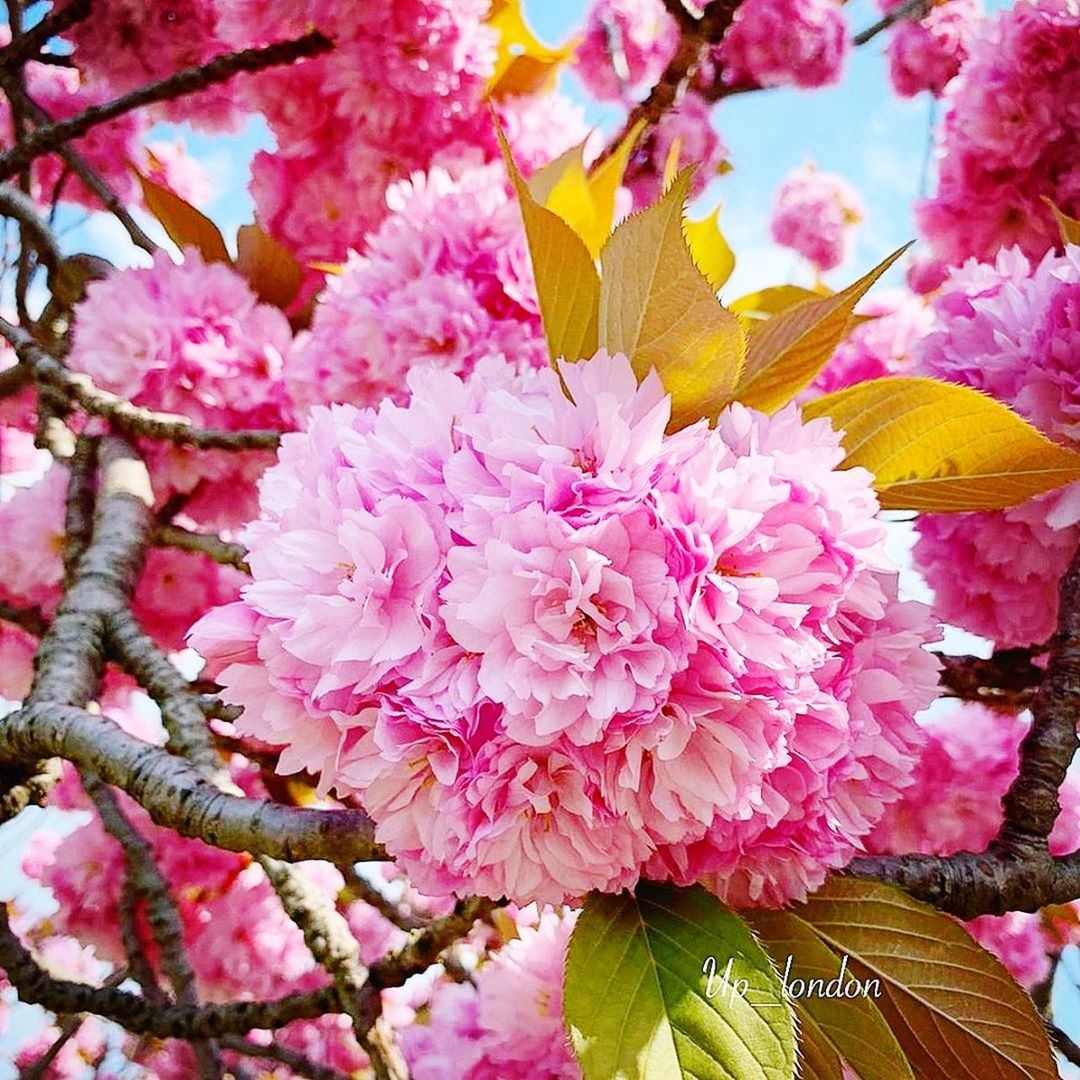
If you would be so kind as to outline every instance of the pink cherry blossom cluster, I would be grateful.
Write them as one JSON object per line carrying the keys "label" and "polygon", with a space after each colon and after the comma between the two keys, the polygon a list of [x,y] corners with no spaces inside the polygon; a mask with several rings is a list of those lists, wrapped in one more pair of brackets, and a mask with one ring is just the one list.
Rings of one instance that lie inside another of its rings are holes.
{"label": "pink cherry blossom cluster", "polygon": [[[1035,266],[1017,249],[1002,251],[993,264],[969,263],[954,273],[933,302],[935,326],[917,347],[917,361],[924,373],[980,389],[1009,404],[1054,440],[1074,446],[1080,438],[1080,383],[1075,360],[1080,343],[1080,247],[1068,245],[1063,256],[1047,255]],[[914,550],[915,561],[935,592],[937,613],[946,621],[988,638],[1007,648],[1045,641],[1055,630],[1058,604],[1057,585],[1080,538],[1080,485],[1072,485],[1006,511],[920,516],[917,526],[920,538]]]}
{"label": "pink cherry blossom cluster", "polygon": [[[68,365],[89,375],[98,386],[151,409],[183,415],[198,427],[226,430],[254,428],[280,430],[291,426],[291,411],[283,378],[283,359],[293,341],[289,325],[281,310],[259,302],[246,281],[224,263],[207,264],[195,249],[186,249],[179,265],[159,251],[151,267],[123,270],[88,285],[86,299],[77,306]],[[144,449],[159,502],[182,499],[185,515],[216,528],[234,526],[255,511],[254,482],[271,459],[265,451],[194,450],[147,440]]]}
{"label": "pink cherry blossom cluster", "polygon": [[[31,608],[50,616],[60,599],[63,578],[64,508],[69,472],[56,464],[38,482],[15,491],[10,499],[0,504],[0,598],[20,609]],[[133,610],[142,624],[167,650],[183,649],[184,635],[195,619],[209,607],[237,597],[243,577],[238,570],[215,563],[206,555],[165,548],[151,548],[134,597]],[[6,659],[0,682],[0,695],[19,701],[29,683],[32,641],[21,631],[7,623],[0,623],[4,629],[0,642]]]}
{"label": "pink cherry blossom cluster", "polygon": [[629,101],[656,83],[675,51],[679,37],[677,24],[660,0],[594,0],[587,13],[583,38],[574,58],[575,70],[590,94],[599,101]]}
{"label": "pink cherry blossom cluster", "polygon": [[[955,76],[967,58],[967,42],[977,32],[983,17],[982,0],[937,0],[922,19],[903,18],[897,23],[892,33],[887,50],[891,83],[898,95],[909,98],[925,90],[939,97],[948,82]],[[896,6],[895,1],[885,5],[887,11]]]}
{"label": "pink cherry blossom cluster", "polygon": [[[74,59],[81,73],[113,97],[174,74],[186,68],[200,66],[231,49],[217,34],[218,9],[223,6],[216,0],[165,0],[148,4],[139,0],[96,0],[93,17],[79,20],[66,35],[74,46]],[[156,105],[150,114],[155,118],[178,122],[191,121],[210,130],[235,130],[242,118],[231,82],[212,87],[194,96]],[[53,10],[67,7],[72,0],[62,0]]]}
{"label": "pink cherry blossom cluster", "polygon": [[306,433],[285,436],[277,465],[261,481],[262,517],[244,530],[254,577],[239,601],[202,618],[190,636],[230,701],[244,706],[242,732],[283,748],[279,769],[320,774],[323,788],[358,794],[378,824],[378,836],[422,890],[553,901],[630,886],[641,876],[687,882],[707,876],[718,893],[739,904],[781,903],[820,883],[829,866],[842,865],[902,786],[920,740],[911,715],[933,698],[937,662],[919,647],[933,634],[923,607],[899,601],[868,474],[839,470],[838,437],[824,420],[803,425],[794,407],[770,418],[735,405],[710,430],[703,422],[666,437],[670,404],[654,374],[639,387],[625,357],[602,354],[582,363],[551,369],[516,372],[501,359],[482,362],[464,379],[428,366],[411,369],[407,405],[313,408]]}
{"label": "pink cherry blossom cluster", "polygon": [[297,406],[343,402],[372,406],[385,396],[402,397],[406,373],[413,364],[431,362],[466,375],[483,356],[500,355],[534,367],[548,362],[520,211],[508,195],[505,169],[494,164],[465,169],[457,179],[441,167],[391,186],[386,197],[392,213],[368,239],[363,255],[353,255],[338,276],[331,276],[316,305],[310,330],[299,335],[285,361],[285,381]]}
{"label": "pink cherry blossom cluster", "polygon": [[933,317],[929,307],[921,298],[905,290],[897,289],[879,293],[874,299],[860,304],[857,313],[867,319],[856,326],[838,346],[828,364],[815,379],[810,389],[810,393],[831,393],[863,381],[895,374],[911,373],[914,366],[913,347],[933,326]]}
{"label": "pink cherry blossom cluster", "polygon": [[[489,0],[370,0],[360,18],[352,7],[327,0],[304,0],[294,3],[241,0],[220,6],[218,33],[238,47],[287,38],[317,26],[335,41],[334,51],[289,67],[267,71],[245,81],[238,92],[243,103],[266,117],[278,147],[255,155],[251,188],[261,224],[305,260],[341,261],[384,216],[386,185],[460,154],[462,147],[479,148],[487,159],[499,156],[484,91],[495,69],[497,32],[485,24]],[[520,163],[527,169],[551,158],[586,136],[581,114],[555,93],[506,98],[497,108]]]}
{"label": "pink cherry blossom cluster", "polygon": [[580,1080],[582,1073],[571,1051],[562,1016],[562,988],[567,946],[576,920],[576,911],[560,915],[545,909],[535,925],[519,925],[518,937],[508,942],[475,972],[472,984],[439,981],[432,991],[426,1023],[416,1023],[401,1031],[402,1048],[414,1080]]}
{"label": "pink cherry blossom cluster", "polygon": [[775,194],[771,225],[772,237],[777,243],[795,250],[813,264],[819,273],[840,266],[850,250],[854,226],[863,219],[865,212],[859,194],[850,183],[838,174],[820,170],[810,164],[789,172]]}
{"label": "pink cherry blossom cluster", "polygon": [[[997,834],[1002,823],[1002,798],[1018,771],[1018,748],[1030,724],[1030,719],[968,703],[956,703],[922,718],[928,739],[914,774],[914,782],[888,810],[865,842],[869,852],[887,854],[919,853],[946,856],[961,851],[982,852]],[[1029,989],[1045,980],[1051,971],[1050,955],[1079,938],[1076,925],[1044,913],[1013,912],[1002,916],[981,916],[966,924],[973,936],[1003,962],[1017,980]],[[1051,852],[1058,857],[1080,849],[1080,770],[1071,770],[1060,793],[1062,809],[1049,840]]]}
{"label": "pink cherry blossom cluster", "polygon": [[1039,258],[1058,241],[1058,228],[1043,198],[1049,198],[1067,214],[1080,215],[1080,160],[1075,150],[1080,128],[1080,9],[1075,0],[1017,0],[1016,4],[986,19],[968,45],[969,57],[945,93],[946,112],[936,139],[939,159],[936,193],[916,207],[920,228],[939,256],[954,264],[971,257],[989,261],[1001,247],[1017,245],[1029,256]]}
{"label": "pink cherry blossom cluster", "polygon": [[739,6],[732,24],[719,46],[714,46],[714,62],[725,86],[746,87],[794,86],[804,88],[817,88],[839,82],[850,42],[846,23],[839,0],[745,0]]}

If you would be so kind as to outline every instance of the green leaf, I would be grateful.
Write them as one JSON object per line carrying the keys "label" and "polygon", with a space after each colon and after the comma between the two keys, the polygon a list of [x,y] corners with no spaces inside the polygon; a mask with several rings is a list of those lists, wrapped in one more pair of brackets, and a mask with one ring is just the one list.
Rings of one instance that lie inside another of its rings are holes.
{"label": "green leaf", "polygon": [[231,262],[222,233],[210,219],[166,187],[145,177],[137,170],[133,170],[141,186],[144,204],[148,210],[161,224],[170,238],[180,248],[195,247],[206,262]]}
{"label": "green leaf", "polygon": [[746,361],[742,376],[733,397],[747,405],[768,412],[774,412],[790,401],[809,384],[830,359],[836,347],[851,327],[854,307],[874,283],[905,251],[906,247],[895,252],[862,278],[847,288],[828,297],[809,299],[784,309],[758,326],[748,338]]}
{"label": "green leaf", "polygon": [[814,399],[803,407],[803,418],[829,417],[835,429],[843,431],[844,467],[863,466],[873,473],[882,508],[940,512],[1003,509],[1080,479],[1080,453],[1053,443],[1000,402],[976,390],[928,378],[890,377],[860,383],[844,390]]}
{"label": "green leaf", "polygon": [[[840,1077],[840,1057],[865,1080],[913,1080],[913,1074],[904,1053],[871,996],[828,996],[824,993],[795,997],[795,1008],[799,1021],[803,1079]],[[839,978],[847,963],[819,937],[815,929],[795,912],[756,911],[747,914],[748,921],[767,948],[777,966],[784,972],[789,988],[799,979],[806,987],[812,979],[819,979],[826,991],[835,980],[834,990],[840,990],[852,981],[850,976]]]}
{"label": "green leaf", "polygon": [[[792,915],[812,927],[816,936],[836,954],[848,957],[850,971],[867,988],[868,980],[877,979],[881,995],[873,998],[906,1056],[917,1080],[965,1077],[998,1080],[1054,1080],[1058,1075],[1045,1029],[1031,1000],[994,957],[977,944],[959,922],[883,883],[834,877],[804,904],[792,907]],[[905,1074],[863,1072],[864,1080],[892,1080]]]}
{"label": "green leaf", "polygon": [[694,263],[683,232],[682,212],[692,172],[685,169],[655,205],[622,221],[600,253],[601,277],[599,304],[599,345],[610,352],[625,352],[640,380],[655,367],[672,399],[672,430],[706,417],[712,419],[729,398],[740,374],[745,346],[743,332],[737,318],[721,306],[710,283]]}
{"label": "green leaf", "polygon": [[697,221],[686,220],[684,228],[687,242],[695,262],[707,279],[714,292],[722,288],[734,271],[736,260],[733,252],[719,226],[719,217],[722,207],[718,205],[711,214]]}
{"label": "green leaf", "polygon": [[574,361],[592,356],[597,350],[597,323],[600,283],[595,265],[585,244],[569,225],[556,214],[537,203],[516,166],[502,130],[496,129],[509,175],[516,191],[523,220],[536,283],[541,316],[552,361],[562,358]]}
{"label": "green leaf", "polygon": [[[565,1017],[585,1080],[789,1080],[795,1076],[795,1038],[791,1012],[783,997],[778,974],[744,922],[702,887],[683,888],[642,881],[635,894],[590,894],[573,934],[568,952],[564,996]],[[703,966],[708,955],[715,957],[716,973],[711,987]],[[730,957],[732,964],[727,986],[719,985]]]}

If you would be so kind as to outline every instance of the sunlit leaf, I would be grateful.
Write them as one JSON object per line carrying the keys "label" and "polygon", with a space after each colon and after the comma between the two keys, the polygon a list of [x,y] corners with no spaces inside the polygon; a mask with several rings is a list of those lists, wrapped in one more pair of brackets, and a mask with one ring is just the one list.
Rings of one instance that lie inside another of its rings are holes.
{"label": "sunlit leaf", "polygon": [[[790,909],[835,955],[848,957],[850,972],[869,990],[868,981],[876,979],[880,995],[873,999],[899,1043],[917,1080],[941,1080],[946,1077],[992,1078],[996,1080],[1054,1080],[1058,1075],[1044,1026],[1031,1000],[995,958],[978,945],[958,922],[886,884],[835,877],[805,903]],[[890,1080],[905,1074],[891,1071],[875,1074]]]}
{"label": "sunlit leaf", "polygon": [[662,191],[667,191],[672,185],[677,175],[681,151],[681,138],[675,137],[669,147],[663,170],[662,183]]}
{"label": "sunlit leaf", "polygon": [[[610,234],[614,221],[617,191],[622,183],[625,171],[634,147],[645,127],[645,120],[639,120],[630,130],[610,155],[593,169],[588,179],[589,186],[599,218],[609,223],[603,240]],[[589,247],[594,256],[599,254],[603,241],[595,249]]]}
{"label": "sunlit leaf", "polygon": [[221,231],[208,217],[164,186],[133,170],[140,183],[144,203],[149,212],[159,221],[172,241],[180,248],[193,247],[198,250],[206,262],[231,262]]}
{"label": "sunlit leaf", "polygon": [[572,54],[577,43],[573,41],[556,48],[549,47],[539,40],[528,25],[523,12],[521,0],[493,0],[486,23],[499,34],[495,69],[488,82],[487,93],[493,99],[509,96],[534,93],[553,88],[559,66]]}
{"label": "sunlit leaf", "polygon": [[815,290],[793,285],[781,285],[768,287],[745,295],[732,301],[727,305],[731,311],[753,319],[766,319],[807,300],[820,300],[823,294]]}
{"label": "sunlit leaf", "polygon": [[803,407],[804,418],[828,416],[835,428],[844,431],[845,467],[862,466],[874,473],[876,486],[883,508],[941,512],[999,509],[1017,505],[1032,497],[1080,479],[1080,453],[1051,442],[1027,422],[999,402],[971,388],[926,378],[890,377],[863,382],[843,390],[814,399]]}
{"label": "sunlit leaf", "polygon": [[655,205],[621,223],[601,252],[599,344],[610,352],[626,353],[640,379],[655,367],[672,398],[672,428],[677,429],[704,417],[714,418],[738,381],[745,343],[738,319],[720,305],[710,284],[694,263],[683,233],[682,211],[692,172],[684,170]]}
{"label": "sunlit leaf", "polygon": [[695,262],[708,280],[714,291],[718,291],[727,282],[735,268],[735,255],[719,227],[719,217],[722,207],[718,205],[711,214],[697,221],[687,220],[684,225],[686,239]]}
{"label": "sunlit leaf", "polygon": [[249,283],[260,300],[281,308],[287,307],[297,295],[302,281],[302,269],[290,252],[256,225],[246,225],[238,228],[236,269]]}
{"label": "sunlit leaf", "polygon": [[1080,221],[1067,215],[1054,203],[1048,197],[1042,197],[1051,210],[1058,224],[1063,244],[1080,245]]}
{"label": "sunlit leaf", "polygon": [[854,284],[828,297],[808,299],[782,310],[766,321],[749,336],[743,374],[734,394],[735,398],[750,406],[768,412],[775,411],[790,401],[810,383],[831,357],[836,347],[852,325],[854,307],[874,283],[900,256],[906,247],[894,253]]}
{"label": "sunlit leaf", "polygon": [[550,356],[553,361],[561,357],[576,360],[592,356],[597,350],[597,323],[600,283],[595,265],[584,243],[569,225],[553,212],[537,204],[513,161],[505,136],[500,129],[498,135],[509,174],[518,196],[536,282],[539,304]]}
{"label": "sunlit leaf", "polygon": [[333,276],[340,276],[344,271],[344,264],[318,261],[307,263],[308,268]]}
{"label": "sunlit leaf", "polygon": [[[790,1080],[795,1074],[795,1039],[791,1012],[783,997],[777,972],[742,920],[702,887],[683,888],[642,881],[635,894],[590,894],[573,933],[566,963],[564,1014],[585,1080]],[[715,957],[715,976],[711,985],[703,964],[708,953]],[[732,963],[727,984],[718,985],[730,958]]]}
{"label": "sunlit leaf", "polygon": [[860,994],[846,997],[842,991],[853,983],[845,958],[838,955],[818,936],[815,930],[794,911],[759,911],[749,912],[746,917],[782,973],[789,988],[794,988],[800,979],[804,989],[817,979],[822,992],[798,994],[793,1001],[799,1023],[803,1080],[834,1080],[840,1076],[839,1058],[843,1058],[861,1077],[912,1080],[912,1073],[905,1056],[872,997]]}

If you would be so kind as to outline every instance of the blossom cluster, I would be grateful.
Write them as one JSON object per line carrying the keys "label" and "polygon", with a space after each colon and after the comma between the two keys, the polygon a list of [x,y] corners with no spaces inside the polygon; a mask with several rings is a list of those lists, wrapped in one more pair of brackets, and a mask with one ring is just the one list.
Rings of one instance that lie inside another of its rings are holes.
{"label": "blossom cluster", "polygon": [[548,360],[519,209],[509,198],[506,172],[500,163],[464,169],[457,178],[440,167],[392,186],[386,196],[391,213],[368,239],[363,255],[353,255],[318,298],[310,329],[299,335],[286,358],[284,377],[294,403],[300,408],[340,401],[372,406],[385,396],[401,397],[410,366],[430,362],[466,375],[483,356],[499,355],[535,367]]}
{"label": "blossom cluster", "polygon": [[1015,5],[985,19],[968,44],[969,57],[944,94],[946,112],[937,133],[938,166],[936,192],[917,206],[919,227],[939,256],[956,265],[971,257],[991,262],[999,248],[1017,244],[1029,257],[1038,258],[1057,243],[1058,229],[1044,198],[1048,198],[1067,214],[1080,215],[1080,161],[1075,150],[1080,126],[1080,7],[1075,0],[1018,0]]}
{"label": "blossom cluster", "polygon": [[862,220],[865,213],[858,192],[839,174],[819,170],[809,164],[789,173],[776,192],[771,223],[771,234],[777,243],[796,251],[808,260],[819,273],[835,268],[843,261],[850,250],[854,226]]}
{"label": "blossom cluster", "polygon": [[725,86],[744,87],[794,86],[806,89],[822,87],[839,81],[850,42],[841,4],[836,0],[745,0],[737,9],[732,25],[719,45],[714,46],[716,65]]}
{"label": "blossom cluster", "polygon": [[[1069,245],[1061,257],[1050,253],[1035,265],[1017,249],[1002,251],[992,265],[972,261],[953,273],[933,302],[934,328],[916,347],[916,362],[923,373],[977,388],[1012,406],[1053,440],[1074,446],[1080,436],[1080,386],[1075,359],[1080,342],[1080,247]],[[946,621],[991,639],[1003,647],[1031,645],[1049,639],[1057,623],[1057,584],[1080,540],[1080,486],[1075,484],[1004,511],[920,516],[916,527],[920,536],[913,557],[935,592],[936,612]]]}
{"label": "blossom cluster", "polygon": [[[967,59],[967,42],[977,31],[983,17],[981,0],[946,0],[932,4],[922,19],[901,18],[892,33],[887,50],[891,83],[897,94],[903,97],[911,97],[925,90],[938,97]],[[901,0],[890,0],[885,6],[886,10],[894,9]]]}
{"label": "blossom cluster", "polygon": [[594,0],[587,12],[582,40],[575,53],[574,68],[588,92],[598,101],[628,101],[657,82],[678,44],[678,25],[660,0]]}
{"label": "blossom cluster", "polygon": [[[334,40],[333,51],[286,68],[272,69],[244,81],[237,94],[248,108],[264,115],[276,139],[277,149],[256,154],[252,168],[252,191],[260,223],[305,261],[341,261],[385,215],[384,195],[388,184],[468,151],[490,159],[499,156],[484,92],[496,65],[497,31],[486,24],[488,0],[377,0],[365,4],[362,18],[348,5],[320,0],[297,2],[239,0],[220,6],[217,33],[237,48],[281,40],[317,27]],[[558,155],[586,135],[580,111],[555,92],[515,96],[498,102],[498,113],[520,163],[527,170]]]}
{"label": "blossom cluster", "polygon": [[919,648],[933,633],[922,606],[899,602],[867,473],[839,470],[838,437],[824,420],[803,425],[794,407],[770,419],[735,405],[710,430],[703,422],[666,437],[670,403],[654,374],[639,387],[626,359],[601,353],[588,362],[561,365],[559,376],[485,360],[465,379],[431,368],[413,367],[407,404],[312,409],[305,433],[289,435],[261,485],[262,517],[243,532],[254,577],[240,601],[202,618],[190,637],[230,701],[245,707],[240,730],[283,749],[279,769],[315,772],[325,788],[358,795],[378,824],[377,835],[421,889],[553,902],[632,885],[640,875],[686,882],[708,876],[721,895],[743,904],[779,903],[802,894],[844,861],[905,783],[920,740],[911,715],[932,698],[937,663]]}
{"label": "blossom cluster", "polygon": [[[207,263],[195,249],[187,248],[179,264],[160,251],[150,267],[123,270],[88,285],[86,299],[77,306],[68,365],[90,376],[99,387],[153,410],[182,415],[198,427],[228,431],[247,429],[281,430],[291,426],[291,408],[284,384],[283,365],[293,337],[282,311],[258,301],[247,282],[224,263]],[[143,445],[159,504],[181,499],[185,515],[216,528],[235,526],[254,512],[254,482],[271,458],[265,451],[194,450],[147,439]]]}

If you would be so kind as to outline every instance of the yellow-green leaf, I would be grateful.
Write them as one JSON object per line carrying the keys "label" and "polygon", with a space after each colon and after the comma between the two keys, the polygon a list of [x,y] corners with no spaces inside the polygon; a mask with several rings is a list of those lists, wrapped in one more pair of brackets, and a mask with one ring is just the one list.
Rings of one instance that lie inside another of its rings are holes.
{"label": "yellow-green leaf", "polygon": [[913,1080],[913,1073],[901,1048],[871,996],[844,996],[842,990],[852,982],[845,959],[835,953],[817,934],[814,928],[793,911],[759,911],[745,913],[748,922],[762,940],[791,991],[801,983],[805,989],[818,979],[821,991],[793,996],[801,1034],[800,1047],[803,1058],[802,1078],[823,1077],[834,1078],[840,1075],[838,1056],[866,1080]]}
{"label": "yellow-green leaf", "polygon": [[809,299],[781,311],[760,325],[749,337],[743,374],[733,396],[748,405],[772,413],[789,402],[810,383],[831,357],[836,347],[852,325],[854,307],[874,283],[900,256],[906,248],[901,248],[848,288],[824,298]]}
{"label": "yellow-green leaf", "polygon": [[[975,942],[960,923],[886,884],[835,877],[804,904],[790,909],[835,954],[849,958],[849,969],[868,993],[875,989],[869,980],[877,980],[878,995],[873,1000],[898,1041],[917,1080],[941,1080],[946,1077],[983,1077],[995,1080],[1054,1080],[1058,1075],[1044,1026],[1031,1000],[994,957]],[[861,1073],[866,1080],[892,1080],[903,1072]]]}
{"label": "yellow-green leaf", "polygon": [[684,227],[687,242],[695,262],[708,280],[714,291],[720,290],[730,277],[735,267],[735,255],[719,227],[719,216],[723,206],[718,205],[711,214],[698,221],[686,220]]}
{"label": "yellow-green leaf", "polygon": [[507,96],[535,93],[552,87],[559,67],[572,53],[576,45],[576,40],[553,49],[537,39],[525,19],[520,0],[493,0],[486,23],[499,33],[495,70],[488,81],[487,93],[490,98],[496,99]]}
{"label": "yellow-green leaf", "polygon": [[508,171],[518,197],[535,277],[542,320],[552,361],[562,357],[571,360],[587,358],[596,353],[600,283],[595,265],[584,243],[569,225],[552,211],[538,205],[512,159],[504,134],[498,128],[498,136]]}
{"label": "yellow-green leaf", "polygon": [[[783,997],[779,976],[741,918],[700,886],[682,888],[642,880],[634,894],[590,894],[575,927],[568,950],[564,988],[564,1016],[584,1080],[793,1080],[795,1073],[795,1039],[791,1010]],[[706,974],[707,955],[712,955],[715,970]]]}
{"label": "yellow-green leaf", "polygon": [[282,308],[287,307],[297,295],[302,281],[302,270],[294,257],[286,248],[255,225],[246,225],[238,228],[236,269],[249,283],[261,301]]}
{"label": "yellow-green leaf", "polygon": [[835,429],[844,431],[845,467],[863,466],[873,473],[883,508],[939,512],[1003,509],[1080,478],[1080,453],[1051,442],[1003,404],[971,388],[919,377],[891,377],[867,381],[815,399],[803,407],[804,418],[829,417]]}
{"label": "yellow-green leaf", "polygon": [[133,170],[141,185],[143,201],[147,209],[161,224],[170,238],[180,248],[195,247],[206,262],[231,262],[221,231],[210,219],[166,187]]}
{"label": "yellow-green leaf", "polygon": [[582,156],[584,144],[579,144],[533,175],[528,182],[530,190],[536,200],[564,220],[584,242],[591,256],[595,258],[611,231],[613,207],[609,208],[605,217],[603,209],[596,204],[585,170]]}
{"label": "yellow-green leaf", "polygon": [[1044,196],[1043,198],[1051,210],[1058,224],[1063,244],[1080,245],[1080,221],[1067,215],[1051,200]]}
{"label": "yellow-green leaf", "polygon": [[601,252],[599,344],[610,352],[626,353],[640,379],[655,367],[672,399],[672,429],[680,428],[703,417],[714,418],[738,381],[745,346],[743,331],[736,317],[721,306],[709,282],[694,263],[683,234],[682,212],[692,172],[685,169],[654,206],[622,222]]}
{"label": "yellow-green leaf", "polygon": [[606,232],[599,245],[594,249],[590,247],[592,254],[597,257],[604,242],[610,234],[613,226],[617,192],[622,180],[631,154],[645,126],[645,121],[641,120],[636,123],[607,158],[594,168],[587,180],[599,220],[607,222]]}
{"label": "yellow-green leaf", "polygon": [[765,288],[742,296],[727,305],[731,311],[753,319],[766,319],[807,300],[820,300],[824,294],[815,290],[793,285],[780,285]]}

